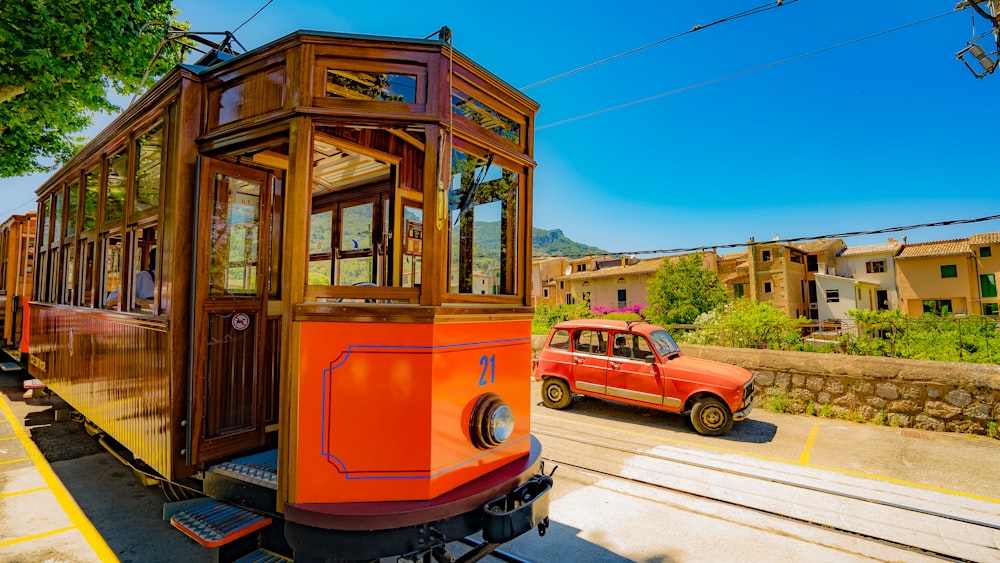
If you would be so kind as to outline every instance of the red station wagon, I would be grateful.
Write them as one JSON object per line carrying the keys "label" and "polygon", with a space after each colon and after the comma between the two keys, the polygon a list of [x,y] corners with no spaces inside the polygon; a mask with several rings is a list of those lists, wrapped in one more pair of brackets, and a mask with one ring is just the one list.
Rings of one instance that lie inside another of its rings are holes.
{"label": "red station wagon", "polygon": [[542,396],[546,407],[560,409],[568,407],[574,393],[680,413],[689,411],[692,424],[700,434],[721,435],[729,431],[734,422],[744,420],[753,408],[754,377],[747,369],[728,364],[685,356],[666,330],[656,325],[636,322],[585,319],[561,322],[552,329],[534,367],[534,379],[543,381]]}

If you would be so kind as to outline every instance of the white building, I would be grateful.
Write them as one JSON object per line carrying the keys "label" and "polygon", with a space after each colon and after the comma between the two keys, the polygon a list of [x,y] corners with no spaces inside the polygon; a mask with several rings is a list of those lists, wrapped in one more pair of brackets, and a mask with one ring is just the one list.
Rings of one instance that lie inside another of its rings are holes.
{"label": "white building", "polygon": [[874,304],[874,309],[881,310],[895,310],[899,308],[899,302],[896,284],[896,270],[895,259],[903,245],[893,238],[889,238],[888,243],[847,248],[839,254],[837,263],[836,272],[839,277],[848,278],[876,285]]}

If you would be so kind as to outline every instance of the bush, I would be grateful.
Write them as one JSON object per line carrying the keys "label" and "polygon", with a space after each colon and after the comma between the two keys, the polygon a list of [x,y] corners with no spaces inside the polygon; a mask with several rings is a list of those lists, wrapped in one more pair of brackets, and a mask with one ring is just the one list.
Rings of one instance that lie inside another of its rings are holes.
{"label": "bush", "polygon": [[535,308],[534,317],[532,323],[532,334],[548,334],[553,326],[558,323],[567,320],[586,318],[594,318],[595,316],[585,304],[566,305],[562,304],[553,307],[548,305],[542,304]]}
{"label": "bush", "polygon": [[683,335],[682,340],[689,343],[744,348],[761,348],[785,350],[801,348],[802,342],[800,327],[806,320],[789,318],[770,303],[753,301],[741,298],[723,305],[715,310],[699,315],[695,322],[697,329],[689,334]]}

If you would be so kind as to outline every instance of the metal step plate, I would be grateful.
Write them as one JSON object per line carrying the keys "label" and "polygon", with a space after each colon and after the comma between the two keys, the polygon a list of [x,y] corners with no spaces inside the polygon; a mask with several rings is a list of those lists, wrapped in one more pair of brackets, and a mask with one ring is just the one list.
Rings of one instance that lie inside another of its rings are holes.
{"label": "metal step plate", "polygon": [[271,523],[271,518],[216,500],[214,500],[173,515],[170,520],[172,525],[199,543],[210,548],[222,546],[262,528]]}
{"label": "metal step plate", "polygon": [[238,559],[233,563],[292,563],[292,559],[269,551],[264,549],[257,549],[257,550]]}
{"label": "metal step plate", "polygon": [[271,450],[248,456],[234,459],[212,467],[210,471],[236,479],[244,481],[275,490],[277,489],[277,450]]}

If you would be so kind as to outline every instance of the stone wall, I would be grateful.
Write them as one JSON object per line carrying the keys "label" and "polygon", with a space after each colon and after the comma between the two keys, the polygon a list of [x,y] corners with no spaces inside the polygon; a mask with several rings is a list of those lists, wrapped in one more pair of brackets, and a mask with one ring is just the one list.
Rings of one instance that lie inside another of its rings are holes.
{"label": "stone wall", "polygon": [[779,396],[787,400],[787,412],[821,414],[860,421],[874,421],[895,426],[976,434],[996,433],[1000,412],[1000,366],[968,363],[926,361],[816,353],[727,348],[708,346],[682,345],[685,354],[739,365],[755,373],[758,401],[768,401]]}
{"label": "stone wall", "polygon": [[[684,354],[743,366],[755,374],[758,405],[781,397],[786,403],[786,412],[814,414],[928,430],[983,434],[1000,432],[1000,366],[979,364],[909,360],[830,354],[729,348],[683,344]],[[545,336],[533,337],[533,347],[536,352],[543,345]]]}

